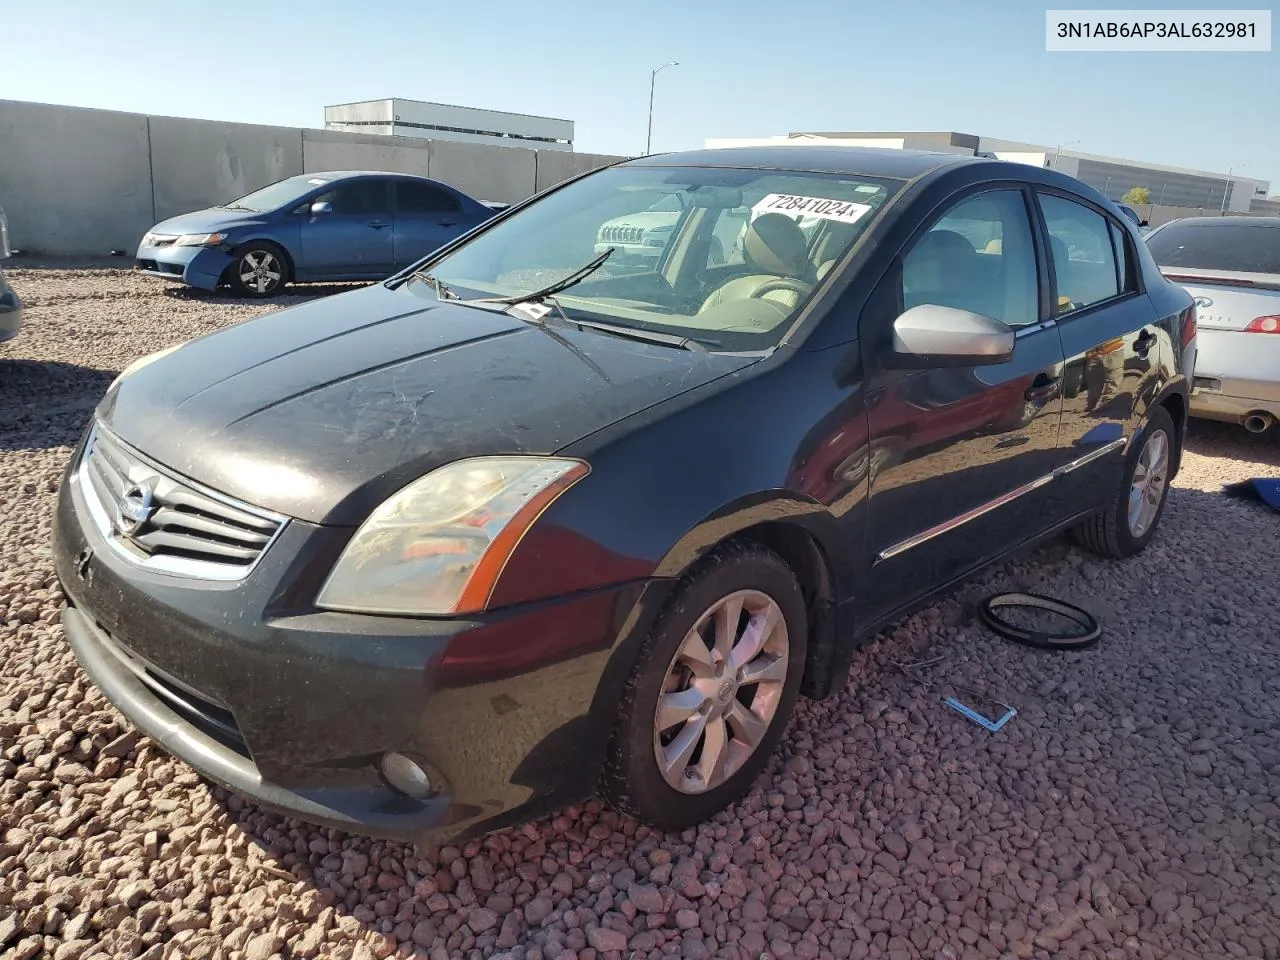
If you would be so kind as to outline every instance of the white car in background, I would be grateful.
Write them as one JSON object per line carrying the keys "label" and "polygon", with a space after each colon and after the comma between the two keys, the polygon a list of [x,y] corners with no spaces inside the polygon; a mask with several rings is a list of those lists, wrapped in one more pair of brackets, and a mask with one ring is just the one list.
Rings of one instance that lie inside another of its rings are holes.
{"label": "white car in background", "polygon": [[1198,343],[1190,411],[1193,416],[1241,424],[1252,432],[1260,433],[1271,427],[1280,416],[1280,217],[1238,217],[1190,217],[1166,223],[1147,234],[1146,244],[1165,277],[1184,286],[1196,300]]}
{"label": "white car in background", "polygon": [[666,246],[669,238],[684,209],[681,195],[672,193],[663,197],[643,211],[618,217],[604,222],[598,230],[595,250],[598,255],[611,248],[615,251],[612,259],[617,263],[638,261],[648,263],[659,257]]}
{"label": "white car in background", "polygon": [[[0,343],[9,340],[16,336],[21,326],[23,310],[22,303],[5,279],[2,268],[0,271]],[[0,208],[0,260],[6,259],[11,255],[7,219],[2,208]]]}
{"label": "white car in background", "polygon": [[[608,220],[599,228],[594,249],[598,255],[612,247],[615,252],[611,259],[618,263],[649,264],[661,255],[684,210],[684,197],[678,193],[662,197],[644,211]],[[748,223],[762,212],[754,206],[745,205],[734,210],[726,210],[717,222],[711,240],[710,265],[742,263],[741,242]],[[821,217],[798,214],[794,218],[808,241],[819,225],[823,221]]]}

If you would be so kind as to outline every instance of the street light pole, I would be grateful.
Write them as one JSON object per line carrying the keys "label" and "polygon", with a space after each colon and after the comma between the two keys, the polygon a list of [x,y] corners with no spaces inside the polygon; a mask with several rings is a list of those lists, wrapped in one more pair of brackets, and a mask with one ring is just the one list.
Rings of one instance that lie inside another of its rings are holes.
{"label": "street light pole", "polygon": [[1246,167],[1247,163],[1233,164],[1228,171],[1220,212],[1220,216],[1225,216],[1232,182],[1232,174],[1235,166]]}
{"label": "street light pole", "polygon": [[657,74],[668,67],[679,65],[678,61],[672,61],[652,70],[651,75],[648,121],[648,129],[646,141],[645,156],[649,155],[651,151],[652,123],[653,117],[654,90]]}
{"label": "street light pole", "polygon": [[1058,169],[1060,164],[1061,151],[1064,146],[1070,146],[1079,143],[1079,139],[1073,139],[1064,144],[1060,143],[1057,145],[1055,153],[1054,170]]}

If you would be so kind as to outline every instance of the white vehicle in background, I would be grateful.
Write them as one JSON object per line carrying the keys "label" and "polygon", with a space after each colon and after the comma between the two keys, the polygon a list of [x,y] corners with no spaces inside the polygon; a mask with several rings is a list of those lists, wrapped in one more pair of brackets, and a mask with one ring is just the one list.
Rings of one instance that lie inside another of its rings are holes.
{"label": "white vehicle in background", "polygon": [[1187,217],[1160,226],[1146,236],[1147,245],[1162,273],[1170,280],[1180,284],[1196,299],[1198,348],[1190,406],[1192,416],[1241,424],[1256,434],[1271,428],[1280,414],[1280,217]]}
{"label": "white vehicle in background", "polygon": [[[594,249],[597,255],[613,247],[614,253],[612,259],[616,264],[651,265],[664,251],[670,237],[684,211],[684,197],[679,194],[670,194],[659,199],[644,211],[606,221],[599,228]],[[710,264],[743,264],[741,244],[748,224],[764,212],[760,204],[767,199],[760,195],[750,199],[739,208],[725,211],[717,221],[711,241]],[[827,221],[822,217],[787,211],[799,226],[807,241],[811,242],[819,225]]]}
{"label": "white vehicle in background", "polygon": [[[4,342],[16,336],[21,326],[23,310],[23,305],[5,279],[1,268],[0,270],[0,342]],[[11,255],[7,219],[2,208],[0,208],[0,260],[6,259]]]}
{"label": "white vehicle in background", "polygon": [[668,240],[684,209],[681,195],[673,193],[662,197],[644,211],[615,218],[604,222],[598,230],[595,250],[598,255],[611,247],[615,251],[612,259],[616,263],[639,262],[650,263],[658,258],[666,247]]}

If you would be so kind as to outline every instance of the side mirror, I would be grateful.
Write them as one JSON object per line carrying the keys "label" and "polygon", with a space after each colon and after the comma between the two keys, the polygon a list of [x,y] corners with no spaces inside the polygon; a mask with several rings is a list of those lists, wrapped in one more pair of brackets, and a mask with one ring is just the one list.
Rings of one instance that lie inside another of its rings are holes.
{"label": "side mirror", "polygon": [[1139,222],[1139,227],[1149,227],[1149,220],[1144,219]]}
{"label": "side mirror", "polygon": [[988,365],[1008,362],[1012,357],[1016,338],[1014,329],[999,320],[957,308],[932,304],[922,304],[906,310],[894,321],[891,354],[886,360],[895,367],[920,368]]}
{"label": "side mirror", "polygon": [[332,214],[333,210],[331,202],[327,201],[318,201],[311,204],[310,209],[311,216],[320,216]]}

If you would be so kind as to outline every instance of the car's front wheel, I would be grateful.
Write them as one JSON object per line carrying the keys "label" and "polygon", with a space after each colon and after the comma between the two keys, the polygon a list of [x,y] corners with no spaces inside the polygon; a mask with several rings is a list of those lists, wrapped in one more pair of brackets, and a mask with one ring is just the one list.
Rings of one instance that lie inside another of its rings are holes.
{"label": "car's front wheel", "polygon": [[769,758],[782,735],[796,699],[804,666],[807,635],[806,604],[793,572],[777,554],[756,544],[730,544],[717,549],[687,577],[644,647],[621,704],[621,712],[603,782],[603,794],[616,808],[658,827],[680,829],[700,822],[744,795]]}
{"label": "car's front wheel", "polygon": [[1111,558],[1122,559],[1140,553],[1151,540],[1162,516],[1177,455],[1175,430],[1172,418],[1163,407],[1155,406],[1150,409],[1145,427],[1129,451],[1119,487],[1101,512],[1080,524],[1074,532],[1076,541],[1091,551]]}
{"label": "car's front wheel", "polygon": [[271,244],[256,242],[245,245],[234,252],[235,260],[228,269],[226,279],[233,292],[241,297],[266,298],[280,294],[288,279],[288,271],[284,256],[278,248]]}

